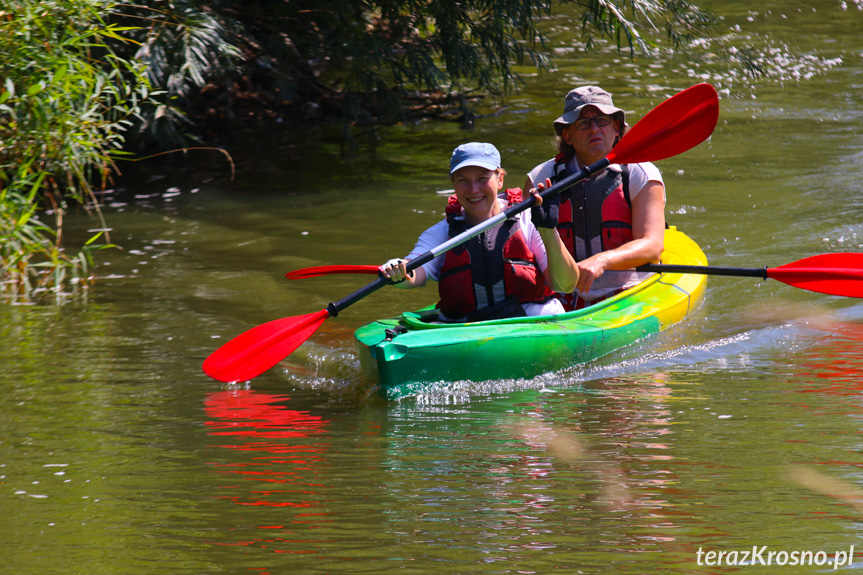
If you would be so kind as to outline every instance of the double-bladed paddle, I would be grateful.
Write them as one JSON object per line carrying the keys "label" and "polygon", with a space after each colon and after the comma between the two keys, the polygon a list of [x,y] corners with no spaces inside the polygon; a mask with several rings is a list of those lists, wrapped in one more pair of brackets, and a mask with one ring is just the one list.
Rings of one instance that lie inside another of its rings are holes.
{"label": "double-bladed paddle", "polygon": [[707,266],[649,264],[637,267],[638,271],[750,277],[765,279],[773,279],[794,287],[825,294],[859,298],[863,297],[863,253],[828,253],[809,257],[774,268],[746,268]]}
{"label": "double-bladed paddle", "polygon": [[333,274],[379,274],[379,267],[374,265],[326,265],[299,269],[289,272],[284,276],[288,279],[303,279]]}
{"label": "double-bladed paddle", "polygon": [[[707,139],[713,131],[718,119],[718,95],[711,85],[703,83],[691,87],[664,101],[633,126],[606,157],[558,182],[540,193],[543,198],[557,194],[603,170],[611,163],[625,164],[661,160],[685,152]],[[276,320],[258,326],[241,334],[220,347],[204,361],[203,370],[209,376],[224,382],[245,381],[257,376],[289,355],[312,335],[327,318],[334,317],[342,310],[390,283],[388,278],[380,277],[361,289],[315,313]],[[407,271],[410,272],[475,236],[528,209],[536,202],[532,197],[471,228],[407,263]]]}
{"label": "double-bladed paddle", "polygon": [[[762,278],[776,280],[791,286],[815,292],[832,295],[863,298],[863,253],[831,253],[813,256],[774,268],[751,268],[663,264],[648,264],[637,267],[635,271],[663,273],[675,273]],[[377,265],[333,265],[299,269],[286,274],[287,279],[301,279],[339,273],[376,274],[380,271]]]}

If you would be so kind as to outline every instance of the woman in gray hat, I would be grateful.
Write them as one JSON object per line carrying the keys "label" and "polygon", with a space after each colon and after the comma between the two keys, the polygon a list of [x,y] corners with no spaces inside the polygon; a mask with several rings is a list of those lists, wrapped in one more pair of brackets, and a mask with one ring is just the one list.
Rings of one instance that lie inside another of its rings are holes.
{"label": "woman in gray hat", "polygon": [[[472,142],[455,148],[450,161],[450,177],[455,190],[446,207],[446,218],[424,232],[406,259],[396,258],[380,266],[381,273],[402,288],[422,287],[429,278],[438,281],[440,321],[458,322],[564,313],[564,307],[552,292],[572,291],[578,278],[578,267],[552,224],[542,227],[541,217],[532,218],[525,211],[495,226],[406,275],[406,263],[472,227],[495,216],[508,206],[522,201],[522,192],[519,188],[503,190],[504,175],[498,150],[489,143]],[[540,208],[543,199],[537,196]]]}
{"label": "woman in gray hat", "polygon": [[[580,273],[576,288],[566,299],[572,308],[577,309],[609,297],[643,280],[647,274],[627,271],[639,265],[658,262],[663,248],[665,221],[665,188],[660,172],[651,162],[626,165],[613,164],[587,181],[576,185],[560,195],[557,228],[563,241],[577,262]],[[595,85],[575,88],[567,94],[564,104],[564,113],[554,121],[559,151],[556,157],[537,166],[529,172],[525,190],[549,178],[553,183],[607,156],[626,131],[625,112],[613,104],[612,95]],[[546,199],[546,214],[551,206]]]}

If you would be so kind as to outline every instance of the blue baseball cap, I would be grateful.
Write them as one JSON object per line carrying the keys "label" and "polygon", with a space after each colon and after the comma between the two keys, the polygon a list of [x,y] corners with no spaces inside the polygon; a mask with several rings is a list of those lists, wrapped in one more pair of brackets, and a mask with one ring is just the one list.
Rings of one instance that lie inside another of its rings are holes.
{"label": "blue baseball cap", "polygon": [[501,168],[501,159],[498,150],[491,144],[485,143],[471,142],[457,147],[453,152],[450,163],[450,174],[465,166],[477,166],[492,170],[496,170]]}

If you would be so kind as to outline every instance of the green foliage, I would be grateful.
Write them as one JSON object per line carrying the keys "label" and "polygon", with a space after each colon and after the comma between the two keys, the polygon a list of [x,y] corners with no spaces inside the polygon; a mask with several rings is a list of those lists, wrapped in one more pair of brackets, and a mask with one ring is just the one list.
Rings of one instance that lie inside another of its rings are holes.
{"label": "green foliage", "polygon": [[548,60],[543,29],[555,8],[565,5],[579,14],[586,46],[609,41],[645,54],[653,53],[664,36],[675,51],[704,35],[717,20],[712,14],[685,0],[433,0],[247,0],[240,5],[232,2],[206,3],[224,24],[221,31],[231,31],[233,44],[242,47],[244,57],[237,74],[255,80],[261,92],[279,91],[278,101],[290,103],[299,114],[338,116],[348,122],[370,123],[399,121],[429,106],[430,101],[446,105],[449,101],[466,109],[466,95],[474,91],[485,94],[504,94],[520,83],[519,66],[529,65],[544,69]]}
{"label": "green foliage", "polygon": [[664,36],[675,51],[707,33],[715,18],[686,0],[243,0],[142,0],[6,0],[0,8],[0,195],[0,299],[27,299],[43,291],[61,295],[70,286],[86,285],[93,251],[102,247],[93,236],[74,257],[64,251],[62,221],[70,201],[98,208],[90,186],[97,181],[105,182],[115,170],[114,162],[133,142],[141,149],[189,145],[202,118],[230,124],[240,106],[287,110],[289,116],[337,118],[345,124],[345,141],[351,142],[351,125],[395,122],[435,111],[459,109],[468,119],[472,94],[505,94],[520,83],[519,67],[529,65],[541,68],[547,65],[544,31],[558,6],[576,7],[586,46],[608,41],[645,54],[653,54]]}
{"label": "green foliage", "polygon": [[657,42],[665,36],[674,50],[682,50],[689,42],[706,34],[716,18],[687,0],[402,0],[147,0],[137,3],[119,2],[109,20],[138,28],[127,33],[140,44],[134,48],[118,46],[119,52],[144,64],[151,84],[162,91],[160,106],[145,114],[137,132],[140,146],[187,145],[194,122],[207,118],[229,123],[246,110],[286,108],[289,115],[313,118],[337,118],[349,124],[388,123],[455,107],[467,113],[469,94],[503,95],[520,84],[519,68],[528,65],[542,69],[549,63],[543,29],[555,9],[563,6],[578,13],[586,46],[608,41],[648,55],[657,49]]}
{"label": "green foliage", "polygon": [[[255,61],[265,60],[279,63],[274,72],[281,75],[286,87],[284,98],[301,107],[311,101],[326,114],[337,114],[347,121],[394,121],[407,117],[404,105],[417,91],[445,96],[473,89],[494,93],[504,92],[520,81],[514,68],[529,60],[536,65],[544,66],[545,58],[541,53],[542,37],[537,28],[541,18],[549,14],[551,3],[546,0],[437,0],[293,0],[289,2],[272,2],[253,0],[241,18],[246,30],[254,30],[260,47]],[[267,28],[254,24],[266,20]],[[263,52],[271,47],[277,47],[273,52]]]}
{"label": "green foliage", "polygon": [[[582,28],[587,46],[592,47],[597,39],[610,39],[616,42],[619,47],[628,46],[632,56],[637,48],[642,54],[649,55],[656,46],[656,32],[660,30],[664,31],[674,50],[682,50],[694,39],[706,35],[711,27],[717,23],[716,17],[711,13],[685,0],[575,0],[574,3],[582,8]],[[645,32],[650,36],[645,36],[641,32]]]}
{"label": "green foliage", "polygon": [[[73,286],[87,285],[93,250],[101,248],[92,237],[74,257],[64,253],[62,224],[68,201],[93,204],[91,181],[108,177],[114,167],[112,158],[124,145],[124,131],[131,125],[149,98],[149,87],[140,64],[120,58],[108,46],[105,40],[122,41],[125,28],[104,22],[99,13],[112,5],[96,0],[9,0],[0,9],[0,113],[0,293],[2,300],[28,301],[46,291],[58,296]],[[53,225],[45,223],[44,217],[53,217]]]}
{"label": "green foliage", "polygon": [[234,79],[235,63],[241,52],[229,42],[229,33],[224,26],[224,20],[211,11],[212,2],[150,0],[142,3],[120,2],[110,11],[109,20],[130,26],[126,36],[135,41],[134,50],[129,43],[116,45],[115,50],[142,66],[150,83],[159,93],[155,98],[159,104],[143,112],[140,123],[135,126],[134,137],[139,148],[154,147],[160,151],[173,146],[186,146],[199,139],[187,130],[194,123],[187,118],[186,110],[194,109],[191,97],[211,81],[229,87]]}

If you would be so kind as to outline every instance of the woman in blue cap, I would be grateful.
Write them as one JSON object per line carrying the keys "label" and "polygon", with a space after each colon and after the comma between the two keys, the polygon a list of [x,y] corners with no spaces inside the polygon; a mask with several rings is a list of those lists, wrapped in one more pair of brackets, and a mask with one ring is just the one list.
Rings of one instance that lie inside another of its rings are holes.
{"label": "woman in blue cap", "polygon": [[[576,185],[560,195],[557,228],[569,251],[577,262],[580,274],[575,291],[566,297],[567,303],[577,309],[609,297],[642,281],[648,274],[626,271],[643,264],[658,262],[663,248],[665,221],[665,187],[660,172],[651,162],[626,165],[613,164],[587,181]],[[612,95],[596,86],[586,86],[571,90],[565,98],[563,115],[555,120],[554,125],[558,138],[558,156],[539,165],[529,172],[525,188],[548,179],[553,183],[607,156],[626,131],[625,111],[613,105]],[[547,210],[551,203],[547,198]]]}
{"label": "woman in blue cap", "polygon": [[[438,281],[440,321],[459,322],[563,313],[564,309],[552,292],[571,292],[578,278],[578,268],[551,222],[549,227],[536,227],[525,211],[495,226],[406,275],[406,263],[464,231],[495,216],[508,206],[522,201],[522,191],[517,188],[503,191],[504,175],[498,150],[491,144],[474,142],[459,146],[454,150],[450,164],[450,177],[456,193],[449,199],[445,219],[423,232],[413,250],[403,259],[394,259],[381,266],[381,272],[402,288],[422,287],[429,278]],[[539,205],[543,201],[532,188]]]}

